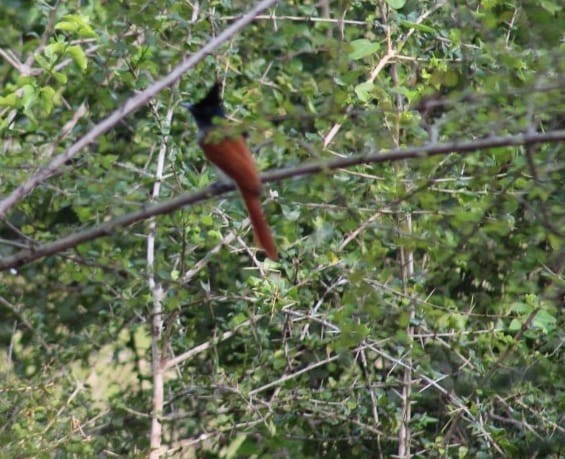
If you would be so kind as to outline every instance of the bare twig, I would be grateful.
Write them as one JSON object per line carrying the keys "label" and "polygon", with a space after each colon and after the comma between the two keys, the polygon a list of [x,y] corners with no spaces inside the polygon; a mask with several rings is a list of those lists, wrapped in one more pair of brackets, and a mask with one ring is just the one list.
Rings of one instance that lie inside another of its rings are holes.
{"label": "bare twig", "polygon": [[2,57],[23,76],[36,76],[42,73],[42,70],[37,68],[33,68],[24,63],[20,62],[16,55],[11,51],[13,50],[0,48],[0,57]]}
{"label": "bare twig", "polygon": [[[157,224],[154,216],[149,220],[149,233],[147,239],[147,267],[148,285],[152,295],[153,301],[151,335],[152,363],[153,391],[151,423],[150,440],[151,451],[149,458],[158,459],[162,436],[161,418],[163,414],[164,398],[164,373],[162,353],[160,343],[163,320],[162,315],[162,302],[165,297],[163,286],[155,281],[155,239]],[[162,141],[157,159],[157,164],[151,200],[155,201],[159,198],[163,174],[166,153],[168,149],[170,127],[174,111],[172,103],[167,112],[164,125],[162,129],[165,134]]]}
{"label": "bare twig", "polygon": [[[353,25],[367,26],[369,21],[351,20],[344,20],[340,18],[321,17],[313,16],[277,16],[274,14],[272,15],[259,15],[255,18],[258,20],[271,20],[299,22],[326,23],[338,24]],[[219,20],[224,21],[232,20],[240,18],[240,16],[224,16],[219,18]]]}
{"label": "bare twig", "polygon": [[293,373],[284,375],[276,380],[254,389],[249,392],[249,396],[252,396],[271,388],[282,384],[287,381],[291,380],[305,373],[307,373],[318,367],[326,365],[331,362],[340,358],[340,355],[335,355],[314,363]]}
{"label": "bare twig", "polygon": [[167,370],[182,363],[198,354],[207,350],[213,345],[224,341],[235,335],[239,329],[249,326],[264,317],[264,315],[258,315],[239,324],[232,330],[227,331],[218,337],[205,342],[175,357],[169,359],[165,362],[163,370]]}
{"label": "bare twig", "polygon": [[[372,413],[374,421],[374,427],[376,430],[380,426],[380,422],[378,410],[378,404],[377,397],[375,391],[371,385],[371,373],[369,372],[369,368],[368,361],[365,348],[359,352],[359,356],[362,368],[366,378],[367,390],[370,396],[371,402]],[[382,432],[377,430],[376,434],[377,450],[376,454],[379,459],[382,459],[383,457],[381,442]]]}

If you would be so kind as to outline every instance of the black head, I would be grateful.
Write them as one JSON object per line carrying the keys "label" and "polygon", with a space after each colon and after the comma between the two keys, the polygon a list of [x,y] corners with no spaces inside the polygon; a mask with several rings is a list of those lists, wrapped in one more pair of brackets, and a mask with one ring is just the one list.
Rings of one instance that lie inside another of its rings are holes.
{"label": "black head", "polygon": [[220,95],[221,89],[221,83],[216,82],[205,97],[198,102],[188,106],[189,109],[196,121],[199,128],[206,128],[212,126],[212,121],[214,117],[225,117],[225,114],[222,100]]}

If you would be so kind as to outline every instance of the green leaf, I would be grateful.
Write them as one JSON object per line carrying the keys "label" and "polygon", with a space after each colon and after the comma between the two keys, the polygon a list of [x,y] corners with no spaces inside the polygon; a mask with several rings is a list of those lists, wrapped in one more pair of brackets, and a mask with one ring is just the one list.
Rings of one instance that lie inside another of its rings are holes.
{"label": "green leaf", "polygon": [[238,434],[231,442],[229,445],[221,450],[219,456],[225,459],[232,459],[237,456],[238,451],[245,440],[246,440],[247,436],[246,434]]}
{"label": "green leaf", "polygon": [[554,15],[559,12],[563,9],[562,5],[559,4],[550,0],[541,0],[540,3],[541,6],[552,15]]}
{"label": "green leaf", "polygon": [[26,111],[30,109],[30,107],[34,104],[36,100],[38,95],[34,86],[30,84],[27,84],[22,87],[22,105]]}
{"label": "green leaf", "polygon": [[380,49],[380,43],[370,41],[366,39],[359,39],[351,42],[350,45],[352,50],[349,54],[349,58],[352,60],[358,60],[375,53],[376,51]]}
{"label": "green leaf", "polygon": [[418,30],[423,32],[432,33],[437,33],[436,29],[426,25],[412,22],[410,21],[401,21],[401,25],[402,25],[408,28]]}
{"label": "green leaf", "polygon": [[206,226],[210,227],[213,226],[214,222],[214,221],[213,217],[209,214],[206,214],[201,217],[201,223]]}
{"label": "green leaf", "polygon": [[71,46],[66,49],[67,53],[71,56],[73,60],[82,71],[85,71],[87,67],[87,59],[83,49],[80,46],[76,45],[75,46]]}
{"label": "green leaf", "polygon": [[386,0],[386,3],[392,8],[397,10],[403,8],[406,3],[406,0]]}
{"label": "green leaf", "polygon": [[355,88],[355,92],[358,98],[363,102],[367,102],[372,99],[371,92],[375,87],[374,83],[368,82],[363,82],[365,83],[358,84]]}
{"label": "green leaf", "polygon": [[45,59],[45,57],[39,53],[36,53],[35,56],[35,60],[40,67],[47,70],[51,67],[51,65],[47,59]]}
{"label": "green leaf", "polygon": [[97,35],[88,23],[88,18],[84,16],[76,15],[65,15],[62,20],[55,25],[55,30],[59,30],[68,32],[72,32],[80,37],[87,38],[96,38]]}
{"label": "green leaf", "polygon": [[60,56],[64,51],[67,46],[67,44],[63,42],[54,42],[45,47],[44,53],[46,57],[48,57],[51,62],[54,62],[58,56]]}
{"label": "green leaf", "polygon": [[43,104],[43,109],[47,114],[51,113],[55,103],[59,100],[56,91],[50,86],[46,86],[41,88],[39,92],[41,100]]}
{"label": "green leaf", "polygon": [[12,93],[5,96],[0,96],[0,106],[12,107],[16,107],[19,106],[19,98],[16,94]]}
{"label": "green leaf", "polygon": [[58,72],[53,72],[52,74],[55,79],[61,84],[66,84],[68,80],[66,75],[64,73]]}
{"label": "green leaf", "polygon": [[549,333],[555,329],[557,324],[557,318],[545,310],[540,310],[535,316],[532,323],[534,327],[539,328],[545,333]]}
{"label": "green leaf", "polygon": [[107,154],[103,156],[102,156],[100,160],[101,161],[100,163],[103,168],[109,169],[113,167],[115,163],[118,159],[118,155],[111,154]]}

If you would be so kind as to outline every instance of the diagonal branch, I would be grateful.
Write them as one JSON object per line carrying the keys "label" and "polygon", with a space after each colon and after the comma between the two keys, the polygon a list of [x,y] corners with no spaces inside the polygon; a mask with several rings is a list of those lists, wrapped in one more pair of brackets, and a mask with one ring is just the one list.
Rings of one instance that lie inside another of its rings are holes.
{"label": "diagonal branch", "polygon": [[[462,142],[457,141],[450,143],[416,147],[396,149],[385,153],[373,151],[367,154],[335,159],[330,161],[321,161],[290,168],[276,170],[262,175],[261,179],[264,183],[280,181],[286,178],[309,175],[366,163],[378,163],[417,158],[422,158],[453,153],[468,154],[478,151],[493,148],[528,145],[543,143],[555,143],[565,141],[565,129],[542,133],[530,132],[516,135],[491,137],[477,140]],[[110,235],[117,230],[156,215],[166,214],[187,205],[194,204],[235,189],[234,184],[215,184],[202,190],[192,193],[186,193],[167,201],[146,207],[142,209],[122,216],[103,224],[67,236],[55,241],[20,251],[13,255],[0,259],[0,270],[18,267],[46,256],[55,254],[61,251],[100,237]]]}
{"label": "diagonal branch", "polygon": [[263,315],[258,315],[239,324],[232,330],[227,331],[218,337],[213,337],[209,340],[201,344],[196,346],[185,352],[179,355],[166,360],[163,365],[163,371],[169,370],[173,367],[180,365],[185,361],[192,358],[196,355],[201,353],[207,350],[214,345],[225,341],[233,336],[242,328],[247,327],[257,322],[265,316]]}
{"label": "diagonal branch", "polygon": [[71,146],[68,150],[56,157],[47,165],[10,193],[7,197],[0,201],[0,219],[6,216],[9,209],[31,192],[40,184],[58,173],[61,168],[82,149],[93,142],[98,137],[112,128],[121,120],[144,105],[161,91],[178,81],[184,74],[201,60],[251,22],[260,12],[276,3],[277,0],[262,0],[246,14],[205,45],[197,52],[182,62],[167,75],[127,101],[106,118],[94,126],[90,131]]}

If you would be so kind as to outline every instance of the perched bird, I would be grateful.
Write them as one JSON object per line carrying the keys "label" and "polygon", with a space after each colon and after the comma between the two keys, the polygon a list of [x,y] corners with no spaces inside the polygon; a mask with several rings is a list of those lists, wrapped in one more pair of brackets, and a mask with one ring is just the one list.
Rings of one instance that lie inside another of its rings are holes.
{"label": "perched bird", "polygon": [[214,124],[214,118],[226,118],[221,97],[221,84],[217,81],[205,97],[200,101],[188,106],[197,124],[199,131],[198,138],[199,144],[208,160],[221,170],[235,182],[243,198],[253,228],[256,241],[272,260],[277,260],[277,249],[269,226],[263,213],[260,200],[261,182],[254,159],[243,136],[239,134],[230,135],[229,129],[224,125]]}

